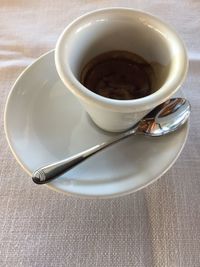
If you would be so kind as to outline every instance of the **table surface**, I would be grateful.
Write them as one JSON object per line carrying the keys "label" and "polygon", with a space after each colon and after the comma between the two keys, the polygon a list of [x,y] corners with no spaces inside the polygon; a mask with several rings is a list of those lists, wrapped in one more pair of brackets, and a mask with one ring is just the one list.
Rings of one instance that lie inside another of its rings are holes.
{"label": "table surface", "polygon": [[[0,266],[69,266],[94,267],[163,266],[175,267],[179,266],[190,267],[200,266],[200,207],[200,77],[200,1],[196,0],[169,1],[129,0],[124,1],[114,0],[80,0],[76,1],[62,0],[55,1],[51,0],[30,1],[22,0],[0,0],[0,107],[2,115],[0,119]],[[18,164],[11,153],[6,141],[3,126],[3,114],[7,97],[12,85],[23,69],[44,53],[54,48],[57,39],[64,27],[76,17],[88,11],[108,6],[124,6],[144,10],[158,16],[173,26],[179,33],[187,46],[190,63],[188,77],[182,88],[186,96],[192,104],[192,111],[189,138],[181,155],[173,167],[160,179],[155,183],[140,191],[124,197],[107,200],[85,200],[71,197],[51,191],[47,187],[34,185],[31,180]]]}

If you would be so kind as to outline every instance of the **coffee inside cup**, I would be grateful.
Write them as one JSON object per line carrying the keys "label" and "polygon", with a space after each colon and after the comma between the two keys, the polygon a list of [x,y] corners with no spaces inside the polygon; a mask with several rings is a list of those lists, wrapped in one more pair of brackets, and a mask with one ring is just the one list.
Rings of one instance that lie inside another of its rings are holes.
{"label": "coffee inside cup", "polygon": [[93,92],[102,96],[114,99],[121,100],[129,100],[144,97],[151,94],[156,88],[154,87],[155,83],[155,75],[153,67],[146,61],[140,56],[130,52],[126,51],[110,51],[99,55],[95,57],[86,64],[81,72],[81,76],[80,80],[83,85]]}

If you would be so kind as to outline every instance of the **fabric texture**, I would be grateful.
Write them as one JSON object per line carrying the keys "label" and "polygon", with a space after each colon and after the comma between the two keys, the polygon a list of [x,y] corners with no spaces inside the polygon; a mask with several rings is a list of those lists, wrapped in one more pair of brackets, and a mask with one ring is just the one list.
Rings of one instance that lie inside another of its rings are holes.
{"label": "fabric texture", "polygon": [[[129,0],[120,1],[92,0],[59,0],[55,1],[51,0],[0,0],[0,132],[0,266],[47,267],[55,266],[86,267],[130,267],[134,266],[143,267],[200,267],[200,207],[200,70],[200,1],[196,0],[169,1]],[[80,15],[88,11],[109,6],[124,6],[143,10],[156,15],[174,27],[183,39],[187,47],[190,61],[190,66],[187,79],[182,88],[186,96],[192,104],[192,113],[190,123],[190,131],[186,146],[174,166],[160,179],[155,183],[140,191],[127,196],[110,200],[88,200],[71,197],[51,191],[46,186],[36,186],[18,164],[11,153],[6,141],[3,125],[3,116],[6,99],[13,83],[24,68],[34,61],[37,57],[54,48],[58,37],[66,25]]]}

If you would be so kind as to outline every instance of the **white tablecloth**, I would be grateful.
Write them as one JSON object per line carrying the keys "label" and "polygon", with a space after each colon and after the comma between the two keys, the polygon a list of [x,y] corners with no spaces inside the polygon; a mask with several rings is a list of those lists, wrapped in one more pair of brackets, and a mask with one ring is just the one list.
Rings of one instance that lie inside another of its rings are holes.
{"label": "white tablecloth", "polygon": [[[163,1],[135,0],[114,1],[98,0],[59,0],[55,1],[51,0],[0,0],[0,129],[1,133],[0,138],[0,266],[35,266],[40,267],[45,266],[118,267],[148,266],[173,267],[181,266],[186,267],[200,267],[200,262],[200,138],[200,9],[200,1],[196,0]],[[185,42],[187,47],[190,61],[190,67],[187,79],[183,87],[183,91],[192,104],[192,110],[189,139],[180,157],[172,168],[157,182],[138,192],[121,198],[110,200],[86,200],[73,198],[51,191],[47,187],[35,185],[17,163],[11,153],[6,142],[3,126],[3,115],[6,99],[12,84],[24,68],[45,52],[54,48],[57,39],[64,27],[76,17],[88,11],[109,6],[124,6],[144,10],[156,15],[170,24],[177,30]]]}

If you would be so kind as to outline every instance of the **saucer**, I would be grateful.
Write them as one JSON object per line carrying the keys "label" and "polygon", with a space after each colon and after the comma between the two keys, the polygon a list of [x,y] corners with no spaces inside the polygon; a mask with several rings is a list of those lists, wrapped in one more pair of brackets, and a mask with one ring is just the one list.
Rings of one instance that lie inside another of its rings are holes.
{"label": "saucer", "polygon": [[[78,101],[64,85],[59,78],[54,63],[54,50],[42,56],[37,60],[22,73],[15,83],[8,98],[5,111],[5,129],[8,142],[13,154],[18,162],[29,175],[35,170],[42,166],[65,158],[97,144],[109,140],[114,134],[105,132],[97,127],[91,120]],[[155,181],[167,171],[175,162],[184,146],[188,132],[188,123],[179,130],[169,135],[157,138],[141,136],[133,136],[100,152],[83,162],[60,177],[46,185],[51,189],[75,195],[82,196],[100,198],[105,198],[125,195],[140,189]]]}

